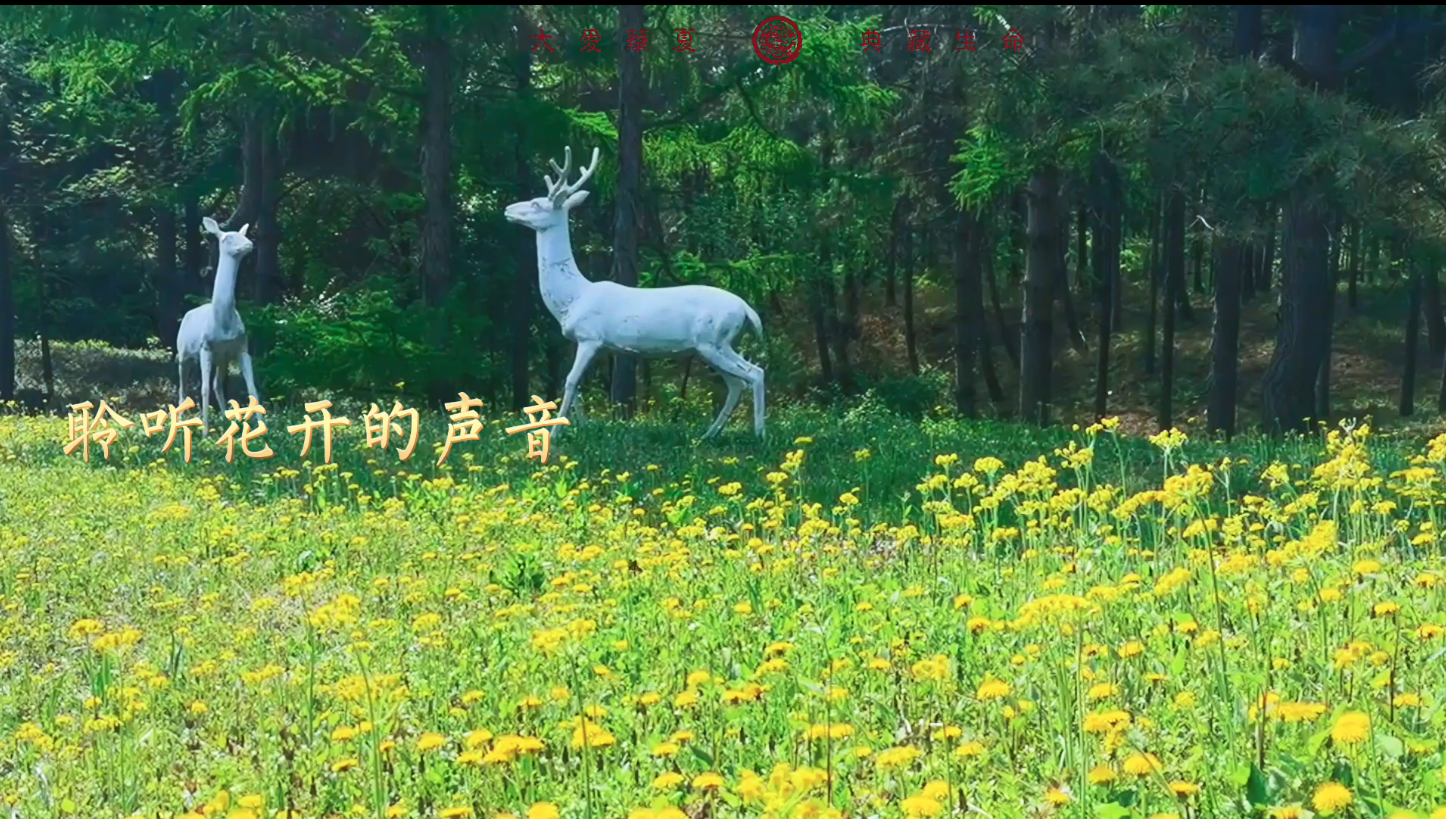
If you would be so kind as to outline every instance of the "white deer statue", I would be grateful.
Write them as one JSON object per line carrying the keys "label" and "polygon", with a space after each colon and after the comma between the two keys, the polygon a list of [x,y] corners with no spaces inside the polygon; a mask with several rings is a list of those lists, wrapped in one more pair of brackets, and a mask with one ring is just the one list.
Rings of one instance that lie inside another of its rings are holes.
{"label": "white deer statue", "polygon": [[198,359],[201,378],[201,405],[203,434],[209,434],[209,404],[211,390],[214,384],[218,410],[224,412],[226,402],[223,385],[231,363],[238,360],[250,397],[257,397],[251,356],[249,352],[245,327],[235,307],[235,285],[240,262],[254,247],[246,235],[249,224],[233,232],[223,232],[213,218],[207,217],[202,220],[204,231],[217,237],[219,252],[211,302],[188,311],[182,319],[177,337],[177,353],[179,393],[178,406],[185,402],[184,364],[191,359]]}
{"label": "white deer statue", "polygon": [[559,323],[564,337],[577,343],[576,357],[566,380],[560,415],[567,418],[575,405],[581,419],[578,389],[586,370],[601,350],[653,357],[681,358],[695,353],[720,373],[728,385],[728,396],[717,418],[703,436],[705,440],[719,433],[738,404],[744,386],[750,387],[754,404],[754,431],[761,439],[765,430],[765,386],[763,369],[742,358],[731,346],[747,323],[763,338],[763,328],[758,315],[742,298],[716,287],[696,285],[638,289],[607,281],[591,282],[582,275],[575,261],[569,237],[568,213],[590,194],[581,188],[598,167],[598,149],[594,149],[591,163],[574,183],[566,182],[573,160],[568,146],[563,167],[549,161],[557,180],[544,176],[549,189],[545,196],[513,204],[504,209],[507,220],[535,230],[541,296],[547,309]]}

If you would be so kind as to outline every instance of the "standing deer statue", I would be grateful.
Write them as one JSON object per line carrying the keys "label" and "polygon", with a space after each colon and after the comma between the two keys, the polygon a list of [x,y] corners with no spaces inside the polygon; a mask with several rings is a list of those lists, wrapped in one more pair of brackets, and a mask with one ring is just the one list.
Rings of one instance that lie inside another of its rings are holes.
{"label": "standing deer statue", "polygon": [[177,337],[177,354],[179,397],[177,406],[185,402],[184,364],[191,359],[198,359],[201,378],[201,403],[203,435],[209,433],[209,403],[213,382],[219,411],[225,411],[223,384],[231,363],[238,360],[250,397],[257,397],[252,362],[248,347],[245,327],[235,307],[235,285],[240,262],[254,247],[246,235],[249,224],[233,232],[223,232],[213,218],[207,217],[202,220],[204,231],[217,237],[219,252],[211,302],[188,311],[182,319]]}
{"label": "standing deer statue", "polygon": [[749,387],[754,401],[754,432],[762,439],[765,431],[765,386],[763,369],[742,358],[731,346],[747,323],[763,338],[761,318],[741,297],[712,286],[690,285],[655,288],[635,288],[607,281],[591,282],[582,275],[575,261],[569,237],[568,214],[590,194],[581,188],[598,168],[598,149],[594,149],[591,163],[574,183],[567,182],[573,156],[567,147],[563,167],[549,161],[558,180],[543,176],[549,190],[545,196],[512,204],[503,212],[508,220],[535,230],[541,295],[545,306],[558,322],[565,337],[577,343],[576,357],[566,380],[560,415],[567,418],[577,402],[579,385],[589,365],[601,350],[653,357],[681,358],[695,353],[723,376],[729,391],[722,410],[703,437],[709,439],[719,433],[738,404],[744,386]]}

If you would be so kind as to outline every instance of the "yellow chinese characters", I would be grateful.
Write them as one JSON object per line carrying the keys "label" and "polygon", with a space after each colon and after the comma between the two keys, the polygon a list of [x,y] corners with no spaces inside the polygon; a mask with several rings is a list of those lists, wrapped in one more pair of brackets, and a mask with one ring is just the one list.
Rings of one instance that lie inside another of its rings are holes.
{"label": "yellow chinese characters", "polygon": [[463,391],[459,396],[459,400],[445,404],[444,408],[452,413],[450,417],[451,421],[438,465],[443,463],[455,443],[480,440],[480,432],[483,426],[476,408],[483,406],[483,400],[470,397]]}
{"label": "yellow chinese characters", "polygon": [[110,426],[111,420],[107,420],[108,415],[120,429],[135,426],[134,422],[121,416],[103,400],[92,419],[90,412],[96,406],[90,401],[71,405],[72,414],[69,419],[69,440],[63,450],[66,455],[71,455],[78,447],[82,449],[84,462],[89,462],[89,445],[93,441],[101,445],[104,459],[109,460],[110,447],[119,437],[118,431]]}
{"label": "yellow chinese characters", "polygon": [[387,449],[391,435],[395,434],[401,437],[402,429],[398,421],[404,418],[410,421],[410,433],[406,447],[397,451],[398,459],[404,463],[410,458],[416,448],[419,431],[419,415],[416,409],[407,409],[398,401],[394,401],[394,407],[388,412],[382,412],[376,403],[372,403],[364,418],[367,446],[371,448],[379,445],[383,450]]}
{"label": "yellow chinese characters", "polygon": [[[268,445],[263,444],[262,450],[255,452],[251,451],[248,446],[249,442],[265,434],[267,429],[264,419],[259,419],[257,428],[251,429],[250,421],[253,416],[264,415],[266,411],[257,401],[256,396],[251,396],[247,407],[241,407],[235,399],[229,401],[231,408],[225,411],[224,416],[232,423],[219,441],[227,447],[226,460],[228,464],[233,462],[238,431],[240,435],[240,442],[243,453],[254,459],[267,459],[273,457],[275,453]],[[310,442],[310,433],[308,429],[307,446]],[[329,437],[327,443],[329,455]]]}
{"label": "yellow chinese characters", "polygon": [[172,405],[167,409],[146,413],[142,417],[142,429],[148,438],[157,433],[167,429],[169,419],[169,430],[167,439],[161,451],[166,453],[173,446],[178,432],[182,433],[184,459],[187,464],[191,461],[193,430],[200,428],[202,423],[200,418],[181,420],[181,414],[196,407],[192,399],[186,397],[180,406]]}
{"label": "yellow chinese characters", "polygon": [[[307,403],[304,408],[308,418],[302,423],[286,427],[289,433],[305,432],[305,436],[301,453],[303,459],[308,454],[312,441],[313,430],[320,426],[323,430],[324,462],[331,463],[332,441],[332,428],[340,426],[350,426],[352,421],[343,417],[333,418],[328,410],[333,406],[330,400],[321,400]],[[311,418],[310,413],[321,411],[322,416],[320,420]]]}
{"label": "yellow chinese characters", "polygon": [[550,446],[551,431],[549,427],[559,425],[570,425],[570,421],[563,417],[551,418],[550,411],[557,409],[556,402],[544,401],[535,395],[531,397],[535,405],[524,408],[530,423],[506,428],[506,432],[510,435],[520,431],[528,431],[529,458],[538,457],[543,464],[547,463]]}

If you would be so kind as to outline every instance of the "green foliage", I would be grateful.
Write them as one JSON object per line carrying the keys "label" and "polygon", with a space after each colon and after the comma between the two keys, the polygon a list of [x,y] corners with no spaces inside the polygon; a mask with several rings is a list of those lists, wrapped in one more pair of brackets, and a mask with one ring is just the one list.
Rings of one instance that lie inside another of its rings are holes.
{"label": "green foliage", "polygon": [[[454,302],[444,309],[400,306],[396,292],[369,288],[316,299],[301,304],[259,307],[247,312],[248,330],[254,339],[268,350],[266,378],[270,393],[311,399],[314,395],[337,392],[352,395],[371,393],[379,386],[405,382],[410,394],[429,395],[483,382],[488,376],[488,361],[482,357],[456,355],[448,351],[476,348],[489,331],[487,319]],[[439,339],[437,328],[445,330]]]}

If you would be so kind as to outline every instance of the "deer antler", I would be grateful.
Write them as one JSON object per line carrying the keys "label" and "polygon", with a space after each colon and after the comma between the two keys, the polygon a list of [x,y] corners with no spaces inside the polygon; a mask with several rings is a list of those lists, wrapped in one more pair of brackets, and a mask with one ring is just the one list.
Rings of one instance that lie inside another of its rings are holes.
{"label": "deer antler", "polygon": [[560,205],[569,196],[581,188],[590,178],[596,170],[599,159],[599,149],[595,147],[593,153],[590,165],[584,169],[576,182],[569,184],[566,180],[571,167],[572,159],[571,149],[569,145],[565,150],[565,157],[563,166],[559,167],[555,161],[549,160],[550,167],[559,175],[555,184],[549,175],[544,177],[548,184],[548,195],[556,204]]}
{"label": "deer antler", "polygon": [[570,146],[566,146],[564,164],[560,168],[554,160],[549,160],[549,165],[557,175],[557,179],[555,183],[551,176],[545,175],[544,179],[548,187],[547,197],[557,202],[566,185],[566,178],[571,166],[572,159]]}

